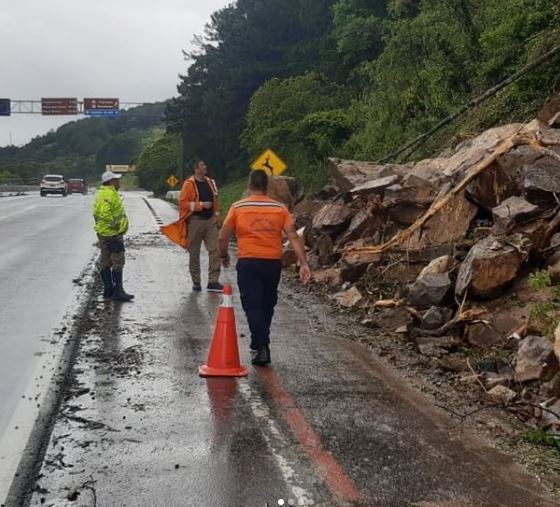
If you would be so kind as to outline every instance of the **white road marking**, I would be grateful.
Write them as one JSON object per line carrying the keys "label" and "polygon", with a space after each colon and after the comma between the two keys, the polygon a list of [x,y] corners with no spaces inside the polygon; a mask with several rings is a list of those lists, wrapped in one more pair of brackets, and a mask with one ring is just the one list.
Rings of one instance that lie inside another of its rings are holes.
{"label": "white road marking", "polygon": [[269,409],[259,396],[255,395],[248,384],[244,382],[239,382],[239,391],[251,409],[255,417],[259,422],[261,426],[261,430],[267,429],[261,432],[272,455],[277,463],[283,477],[291,492],[292,498],[298,506],[311,506],[315,504],[311,494],[306,490],[296,485],[295,481],[297,474],[288,461],[274,444],[273,439],[277,440],[284,448],[289,445],[286,438],[277,427],[269,410]]}

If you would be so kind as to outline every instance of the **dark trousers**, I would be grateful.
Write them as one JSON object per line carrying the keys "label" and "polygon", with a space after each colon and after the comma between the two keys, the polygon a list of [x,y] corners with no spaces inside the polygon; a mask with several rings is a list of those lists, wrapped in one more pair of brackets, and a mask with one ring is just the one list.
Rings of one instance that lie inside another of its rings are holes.
{"label": "dark trousers", "polygon": [[282,260],[256,259],[250,259],[246,258],[238,260],[236,268],[238,284],[243,308],[247,318],[251,334],[251,349],[256,350],[268,346],[270,342],[270,328],[276,303],[278,298],[277,291],[281,275]]}
{"label": "dark trousers", "polygon": [[122,269],[125,263],[125,249],[123,236],[116,236],[110,237],[98,235],[99,245],[101,252],[99,263],[100,263],[100,269],[103,270],[107,268]]}

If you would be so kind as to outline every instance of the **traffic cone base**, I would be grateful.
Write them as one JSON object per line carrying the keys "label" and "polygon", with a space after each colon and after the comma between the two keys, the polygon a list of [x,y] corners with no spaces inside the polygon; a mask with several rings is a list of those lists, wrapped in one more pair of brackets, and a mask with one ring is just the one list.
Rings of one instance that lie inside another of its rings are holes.
{"label": "traffic cone base", "polygon": [[199,367],[199,375],[202,377],[244,377],[248,375],[247,369],[240,364],[234,311],[232,300],[232,289],[231,285],[225,285],[223,291],[223,299],[219,308],[207,361],[205,365]]}
{"label": "traffic cone base", "polygon": [[225,369],[212,368],[206,365],[198,367],[199,376],[204,377],[244,377],[248,376],[248,371],[246,367],[241,366],[237,368]]}

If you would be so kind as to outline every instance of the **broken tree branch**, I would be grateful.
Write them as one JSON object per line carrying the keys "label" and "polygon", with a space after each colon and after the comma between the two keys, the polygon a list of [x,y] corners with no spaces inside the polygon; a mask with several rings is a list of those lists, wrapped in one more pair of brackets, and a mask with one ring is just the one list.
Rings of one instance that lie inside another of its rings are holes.
{"label": "broken tree branch", "polygon": [[520,133],[525,126],[521,126],[518,131],[509,138],[503,141],[492,153],[488,155],[480,162],[471,168],[460,182],[443,193],[430,207],[427,211],[410,226],[406,229],[401,231],[384,244],[366,247],[352,247],[345,252],[344,258],[351,263],[360,261],[360,255],[369,256],[379,256],[391,248],[406,243],[416,231],[421,230],[427,222],[448,204],[454,198],[464,191],[468,185],[503,155],[507,153],[516,146],[525,145],[538,146],[544,149],[535,132],[524,132]]}
{"label": "broken tree branch", "polygon": [[485,321],[481,321],[477,318],[486,311],[482,310],[476,309],[473,309],[462,312],[445,324],[439,328],[432,330],[421,329],[413,327],[409,329],[411,336],[428,337],[440,337],[445,335],[452,329],[459,324],[466,322],[478,321],[479,322],[487,322]]}
{"label": "broken tree branch", "polygon": [[559,154],[552,150],[543,146],[539,140],[533,140],[530,142],[530,146],[536,151],[540,153],[545,156],[547,156],[554,159],[559,162],[560,162],[560,154]]}

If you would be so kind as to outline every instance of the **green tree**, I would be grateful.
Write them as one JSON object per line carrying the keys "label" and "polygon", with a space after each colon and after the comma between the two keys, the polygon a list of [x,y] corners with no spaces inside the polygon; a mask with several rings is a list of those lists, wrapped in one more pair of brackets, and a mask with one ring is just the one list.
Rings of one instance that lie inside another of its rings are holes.
{"label": "green tree", "polygon": [[181,137],[177,134],[172,134],[160,133],[158,138],[155,138],[152,143],[145,147],[137,160],[137,174],[139,183],[142,188],[151,190],[157,195],[164,195],[168,187],[166,181],[170,175],[181,176]]}
{"label": "green tree", "polygon": [[278,152],[286,161],[292,172],[313,188],[325,182],[324,174],[318,174],[324,170],[327,156],[336,154],[337,150],[350,136],[352,127],[351,120],[346,111],[351,99],[349,91],[320,74],[313,72],[295,78],[281,79],[275,78],[264,84],[253,96],[246,119],[246,128],[240,140],[252,159],[262,150],[268,147]]}
{"label": "green tree", "polygon": [[184,149],[184,161],[197,157],[205,158],[219,179],[234,178],[244,171],[247,161],[247,155],[240,146],[239,138],[244,129],[245,116],[253,93],[267,80],[274,77],[288,77],[319,68],[334,73],[338,72],[337,57],[330,32],[332,0],[241,0],[214,13],[203,37],[199,39],[198,49],[186,55],[192,63],[178,86],[179,96],[170,106],[167,116],[171,130],[182,134]]}

